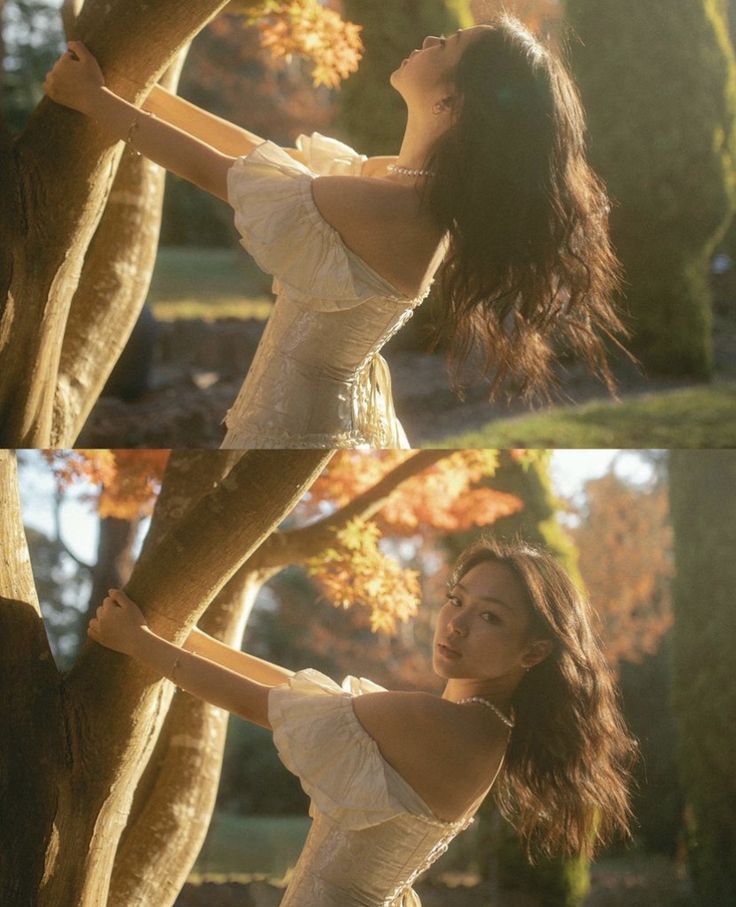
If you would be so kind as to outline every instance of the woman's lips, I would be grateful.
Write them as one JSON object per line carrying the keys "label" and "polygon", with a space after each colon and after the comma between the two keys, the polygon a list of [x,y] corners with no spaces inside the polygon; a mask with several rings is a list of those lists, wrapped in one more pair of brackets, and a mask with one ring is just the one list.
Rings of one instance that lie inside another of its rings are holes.
{"label": "woman's lips", "polygon": [[451,659],[457,659],[462,657],[460,653],[450,648],[445,645],[440,643],[437,647],[440,653],[445,657]]}

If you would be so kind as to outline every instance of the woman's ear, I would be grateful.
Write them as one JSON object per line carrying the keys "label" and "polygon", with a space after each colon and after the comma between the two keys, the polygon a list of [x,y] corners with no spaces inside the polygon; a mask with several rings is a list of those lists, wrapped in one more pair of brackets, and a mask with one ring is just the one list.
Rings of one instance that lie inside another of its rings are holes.
{"label": "woman's ear", "polygon": [[528,670],[541,662],[549,656],[553,649],[553,642],[550,640],[540,639],[531,644],[521,661],[523,667]]}
{"label": "woman's ear", "polygon": [[442,98],[433,105],[433,111],[435,115],[440,115],[452,111],[455,105],[455,98],[449,95]]}

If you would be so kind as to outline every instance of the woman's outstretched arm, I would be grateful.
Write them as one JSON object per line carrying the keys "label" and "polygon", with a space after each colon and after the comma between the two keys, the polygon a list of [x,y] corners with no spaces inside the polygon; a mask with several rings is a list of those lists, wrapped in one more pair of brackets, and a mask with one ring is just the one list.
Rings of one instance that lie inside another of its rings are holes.
{"label": "woman's outstretched arm", "polygon": [[247,678],[268,686],[273,686],[283,684],[294,675],[292,671],[231,647],[217,640],[195,627],[183,644],[183,648],[188,651],[202,656]]}
{"label": "woman's outstretched arm", "polygon": [[193,695],[209,703],[265,728],[271,728],[268,716],[268,694],[271,687],[250,679],[200,655],[179,647],[157,635],[149,628],[143,628],[135,648],[127,653]]}
{"label": "woman's outstretched arm", "polygon": [[78,111],[96,120],[116,139],[130,142],[135,149],[160,165],[227,202],[227,173],[235,158],[224,154],[210,145],[138,108],[116,95],[105,86],[104,76],[94,57],[81,42],[69,42],[70,50],[60,57],[47,77],[43,87],[52,100]]}
{"label": "woman's outstretched arm", "polygon": [[[143,109],[174,126],[205,142],[223,154],[236,157],[248,154],[252,149],[264,141],[262,137],[213,114],[182,98],[159,85],[155,85],[144,102]],[[295,148],[284,148],[296,160],[306,163],[303,154]]]}
{"label": "woman's outstretched arm", "polygon": [[268,696],[271,686],[250,679],[200,655],[179,647],[159,636],[152,630],[138,606],[121,590],[111,589],[88,624],[88,637],[109,648],[142,662],[159,674],[202,700],[264,727],[271,728],[268,716]]}

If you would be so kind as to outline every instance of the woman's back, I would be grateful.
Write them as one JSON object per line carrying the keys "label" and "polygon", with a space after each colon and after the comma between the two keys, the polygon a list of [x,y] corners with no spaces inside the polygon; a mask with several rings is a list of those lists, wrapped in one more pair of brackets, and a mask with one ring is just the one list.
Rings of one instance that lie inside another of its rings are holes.
{"label": "woman's back", "polygon": [[[336,141],[316,134],[299,138],[309,167],[300,163],[269,141],[234,163],[228,178],[228,193],[243,244],[263,269],[274,276],[273,288],[278,298],[242,390],[226,418],[229,431],[222,445],[227,448],[278,447],[409,447],[408,441],[393,412],[390,375],[378,351],[405,322],[430,291],[433,273],[424,266],[425,283],[413,295],[392,284],[349,246],[318,209],[312,192],[318,174],[335,173],[325,184],[360,169],[365,157]],[[377,227],[364,233],[379,247],[384,242]],[[378,218],[377,205],[370,203],[368,218]],[[352,179],[353,186],[380,181]]]}
{"label": "woman's back", "polygon": [[[487,779],[487,787],[454,822],[441,819],[412,786],[383,756],[378,745],[356,717],[354,704],[366,694],[387,692],[380,686],[362,678],[347,677],[341,687],[319,672],[307,669],[294,675],[287,684],[272,688],[269,694],[269,717],[279,755],[288,769],[298,776],[311,801],[310,808],[313,824],[281,907],[408,907],[419,903],[411,887],[417,877],[443,853],[452,839],[473,822],[473,816],[495,778]],[[435,754],[428,744],[422,760],[431,766]]]}

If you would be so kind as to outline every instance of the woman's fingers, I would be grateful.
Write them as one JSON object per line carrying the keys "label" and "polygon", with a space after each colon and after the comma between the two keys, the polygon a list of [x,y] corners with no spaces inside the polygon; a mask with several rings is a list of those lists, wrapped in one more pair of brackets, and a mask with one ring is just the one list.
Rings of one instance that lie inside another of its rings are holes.
{"label": "woman's fingers", "polygon": [[67,45],[69,50],[72,51],[78,55],[78,59],[84,56],[90,57],[91,53],[81,41],[69,41]]}
{"label": "woman's fingers", "polygon": [[107,591],[110,598],[113,602],[121,605],[130,603],[130,600],[126,594],[122,590],[113,588]]}

